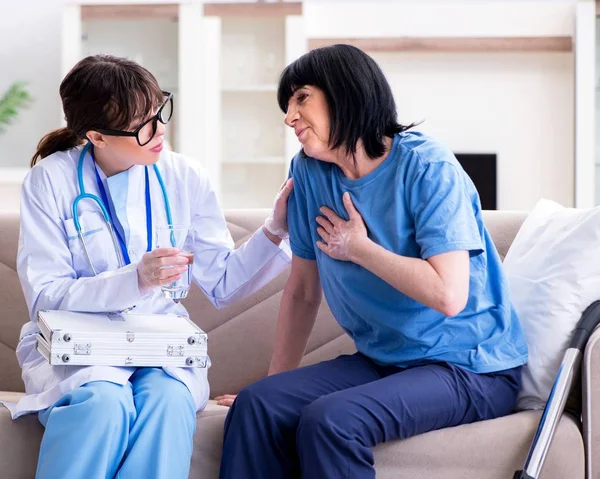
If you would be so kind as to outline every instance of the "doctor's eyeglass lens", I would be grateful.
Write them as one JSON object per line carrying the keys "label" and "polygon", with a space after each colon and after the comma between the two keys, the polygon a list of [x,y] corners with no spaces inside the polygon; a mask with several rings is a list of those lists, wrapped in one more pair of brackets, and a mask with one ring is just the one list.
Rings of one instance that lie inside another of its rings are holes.
{"label": "doctor's eyeglass lens", "polygon": [[146,146],[154,137],[157,130],[157,122],[159,121],[166,125],[172,117],[173,111],[173,94],[168,92],[163,92],[166,98],[164,102],[157,111],[157,113],[137,127],[134,131],[128,131],[105,129],[95,129],[100,133],[112,136],[118,136],[135,137],[139,146]]}
{"label": "doctor's eyeglass lens", "polygon": [[157,127],[157,120],[166,125],[172,117],[173,109],[173,99],[170,93],[166,101],[159,109],[156,114],[136,129],[138,131],[137,140],[141,147],[150,142],[156,133]]}

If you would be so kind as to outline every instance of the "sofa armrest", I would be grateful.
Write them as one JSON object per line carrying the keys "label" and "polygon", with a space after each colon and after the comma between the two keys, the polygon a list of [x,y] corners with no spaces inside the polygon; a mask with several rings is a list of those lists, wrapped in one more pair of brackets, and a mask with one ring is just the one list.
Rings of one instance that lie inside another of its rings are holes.
{"label": "sofa armrest", "polygon": [[586,477],[591,478],[596,477],[600,477],[600,326],[592,334],[589,339],[585,349],[582,366],[582,413],[583,431],[586,453]]}

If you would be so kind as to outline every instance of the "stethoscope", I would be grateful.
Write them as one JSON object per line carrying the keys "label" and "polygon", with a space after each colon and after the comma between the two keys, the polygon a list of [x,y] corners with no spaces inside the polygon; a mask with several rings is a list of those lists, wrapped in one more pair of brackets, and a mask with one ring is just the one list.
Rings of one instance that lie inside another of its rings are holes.
{"label": "stethoscope", "polygon": [[[108,200],[105,189],[97,169],[92,144],[88,142],[81,151],[78,162],[78,171],[77,171],[80,194],[74,199],[72,207],[74,225],[83,246],[83,248],[94,275],[98,274],[94,266],[84,238],[84,233],[79,222],[78,211],[79,202],[85,199],[89,199],[95,202],[101,210],[108,230],[111,236],[114,249],[118,259],[119,267],[120,268],[131,263],[124,240],[114,226],[110,210],[106,207]],[[93,161],[98,186],[102,199],[97,196],[85,192],[83,177],[83,165],[84,159],[88,151],[89,151]],[[147,252],[152,251],[152,217],[148,165],[145,168],[145,195],[147,238]],[[161,188],[164,201],[167,220],[169,227],[173,225],[169,201],[163,179],[155,163],[153,168]]]}

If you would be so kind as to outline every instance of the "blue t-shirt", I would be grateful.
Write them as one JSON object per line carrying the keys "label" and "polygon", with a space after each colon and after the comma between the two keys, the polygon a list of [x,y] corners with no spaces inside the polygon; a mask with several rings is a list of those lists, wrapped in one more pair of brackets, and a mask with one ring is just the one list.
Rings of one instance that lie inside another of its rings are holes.
{"label": "blue t-shirt", "polygon": [[[293,159],[290,172],[294,179],[294,189],[288,205],[288,220],[292,253],[304,259],[316,260],[325,297],[337,321],[353,339],[358,351],[380,364],[404,367],[431,362],[449,362],[475,373],[487,373],[516,367],[527,362],[527,347],[521,327],[508,295],[508,286],[497,251],[482,221],[479,197],[473,184],[450,150],[425,135],[410,131],[396,135],[388,157],[372,172],[357,180],[348,179],[336,165],[311,158],[301,152]],[[317,217],[321,206],[332,208],[340,218],[349,219],[341,198],[347,190],[364,220],[371,240],[397,255],[424,259],[450,251],[465,250],[470,251],[470,280],[468,301],[464,310],[455,317],[448,317],[412,299],[357,264],[333,259],[318,249]]]}

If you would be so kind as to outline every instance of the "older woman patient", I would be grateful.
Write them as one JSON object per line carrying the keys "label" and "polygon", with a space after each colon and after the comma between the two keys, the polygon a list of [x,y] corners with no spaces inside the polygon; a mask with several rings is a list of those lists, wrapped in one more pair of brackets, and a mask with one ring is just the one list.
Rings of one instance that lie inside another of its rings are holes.
{"label": "older woman patient", "polygon": [[[374,478],[373,445],[442,428],[504,416],[514,407],[520,384],[520,368],[527,360],[527,346],[510,298],[500,259],[482,220],[480,202],[476,189],[449,149],[431,138],[398,123],[395,103],[388,83],[375,61],[358,49],[343,44],[311,51],[287,67],[282,74],[277,97],[287,125],[294,129],[303,147],[294,159],[290,171],[295,187],[289,201],[288,220],[293,257],[291,275],[282,300],[269,376],[244,389],[235,400],[226,420],[221,478]],[[352,337],[358,352],[297,370],[321,301],[321,289],[338,323]]]}

